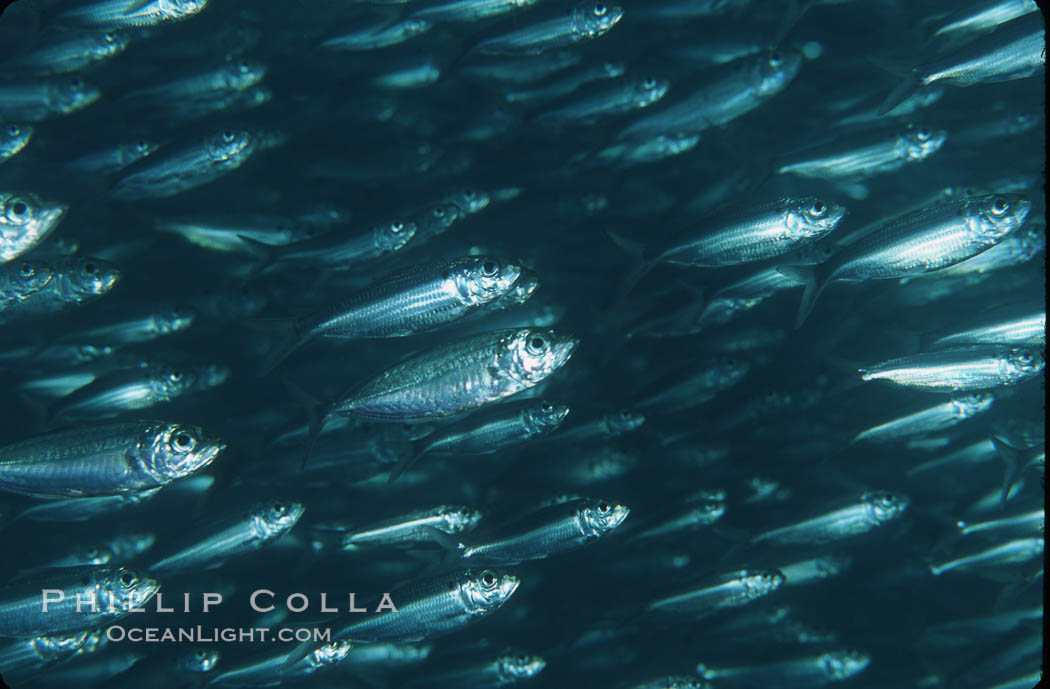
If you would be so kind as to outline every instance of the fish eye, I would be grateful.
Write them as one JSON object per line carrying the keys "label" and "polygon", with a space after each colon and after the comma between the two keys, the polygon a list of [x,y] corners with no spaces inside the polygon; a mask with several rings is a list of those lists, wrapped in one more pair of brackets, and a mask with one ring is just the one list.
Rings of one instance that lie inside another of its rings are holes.
{"label": "fish eye", "polygon": [[104,41],[108,43],[111,43],[117,40],[117,33],[110,31],[112,32],[106,32],[103,37]]}
{"label": "fish eye", "polygon": [[811,216],[818,217],[824,214],[827,210],[827,206],[823,202],[817,201],[811,206],[810,211]]}
{"label": "fish eye", "polygon": [[88,262],[84,264],[82,269],[84,274],[89,276],[97,274],[99,270],[97,264],[92,262]]}
{"label": "fish eye", "polygon": [[169,379],[173,382],[180,382],[183,378],[183,373],[178,370],[173,370],[169,375]]}
{"label": "fish eye", "polygon": [[917,137],[919,141],[923,142],[928,140],[932,137],[932,132],[927,128],[921,128],[917,133]]}
{"label": "fish eye", "polygon": [[435,216],[440,218],[445,216],[445,210],[443,207],[439,206],[435,208],[433,212]]}
{"label": "fish eye", "polygon": [[600,513],[604,514],[608,513],[611,509],[610,505],[606,502],[603,501],[598,504],[597,508]]}
{"label": "fish eye", "polygon": [[392,234],[399,234],[403,231],[404,227],[403,223],[397,222],[390,225],[390,230]]}
{"label": "fish eye", "polygon": [[543,401],[540,406],[541,411],[545,412],[549,412],[553,410],[553,405],[547,401]]}
{"label": "fish eye", "polygon": [[775,68],[777,68],[782,65],[783,59],[779,53],[775,52],[770,55],[769,61],[769,65]]}
{"label": "fish eye", "polygon": [[1002,198],[998,198],[993,202],[992,209],[993,214],[998,215],[1002,215],[1007,212],[1010,206],[1009,202]]}
{"label": "fish eye", "polygon": [[482,274],[487,277],[491,277],[497,274],[499,269],[499,265],[496,261],[489,259],[482,264]]}
{"label": "fish eye", "polygon": [[726,364],[731,367],[735,367],[737,363],[737,361],[733,358],[729,358],[726,360]]}
{"label": "fish eye", "polygon": [[498,580],[496,576],[493,572],[486,570],[481,577],[481,582],[484,588],[489,589],[493,588],[496,584]]}
{"label": "fish eye", "polygon": [[275,515],[280,516],[284,514],[286,510],[285,506],[280,503],[276,503],[272,506],[272,510]]}
{"label": "fish eye", "polygon": [[28,212],[29,208],[25,202],[21,201],[15,201],[10,208],[11,214],[16,217],[20,217],[24,215]]}
{"label": "fish eye", "polygon": [[464,507],[459,510],[459,514],[462,516],[466,517],[470,516],[470,511],[468,508]]}
{"label": "fish eye", "polygon": [[235,136],[233,131],[228,129],[223,131],[222,136],[225,142],[231,142],[234,140]]}
{"label": "fish eye", "polygon": [[20,136],[21,131],[19,127],[15,125],[11,125],[8,130],[8,134],[12,137]]}
{"label": "fish eye", "polygon": [[1027,364],[1032,362],[1034,357],[1030,351],[1026,350],[1020,350],[1018,354],[1018,358],[1022,363]]}
{"label": "fish eye", "polygon": [[546,339],[540,335],[534,335],[528,340],[527,348],[530,354],[539,355],[546,351],[548,344]]}
{"label": "fish eye", "polygon": [[72,80],[69,82],[71,87],[78,90],[82,88],[84,84],[82,80],[77,78]]}
{"label": "fish eye", "polygon": [[649,77],[644,80],[643,85],[644,89],[651,89],[655,88],[656,84],[656,79]]}
{"label": "fish eye", "polygon": [[196,445],[196,440],[193,435],[184,431],[176,434],[173,439],[172,444],[173,449],[178,452],[188,452],[193,450]]}
{"label": "fish eye", "polygon": [[620,418],[626,420],[630,419],[631,415],[629,411],[625,410],[624,410],[620,412]]}
{"label": "fish eye", "polygon": [[119,579],[122,586],[129,588],[137,583],[138,579],[136,575],[129,571],[124,571],[121,575]]}
{"label": "fish eye", "polygon": [[600,17],[604,16],[607,12],[607,8],[605,4],[601,3],[596,3],[593,8],[593,13],[596,17]]}
{"label": "fish eye", "polygon": [[525,664],[526,663],[528,659],[526,658],[528,657],[523,654],[519,655],[517,659],[518,659],[519,663]]}

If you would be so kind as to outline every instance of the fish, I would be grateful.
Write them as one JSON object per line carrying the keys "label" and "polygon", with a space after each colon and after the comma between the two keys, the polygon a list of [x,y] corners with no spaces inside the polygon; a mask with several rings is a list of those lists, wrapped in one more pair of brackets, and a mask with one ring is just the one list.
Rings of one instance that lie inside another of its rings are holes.
{"label": "fish", "polygon": [[485,39],[472,49],[477,52],[486,55],[535,55],[551,50],[568,47],[583,40],[593,39],[605,35],[624,17],[624,9],[619,6],[599,3],[577,5],[566,15],[550,19],[501,35]]}
{"label": "fish", "polygon": [[250,132],[231,129],[225,129],[207,135],[195,142],[173,149],[164,149],[128,168],[128,172],[114,184],[111,193],[114,198],[124,201],[171,197],[209,183],[241,167],[259,147],[259,138]]}
{"label": "fish", "polygon": [[292,353],[311,340],[325,338],[346,341],[357,339],[404,337],[449,325],[509,295],[522,273],[523,267],[511,260],[488,256],[470,256],[443,263],[410,267],[387,276],[310,316],[278,322],[285,329],[282,342],[275,346],[275,353],[263,367],[265,374]]}
{"label": "fish", "polygon": [[796,689],[827,686],[839,681],[847,680],[865,671],[871,663],[871,655],[853,650],[839,650],[824,653],[818,656],[801,658],[774,663],[728,668],[712,668],[702,663],[697,666],[697,672],[703,679],[715,681],[720,686],[753,686],[756,682],[785,689]]}
{"label": "fish", "polygon": [[105,423],[104,424],[49,433],[6,445],[0,449],[0,490],[36,497],[81,497],[126,496],[159,487],[192,475],[210,464],[226,447],[225,443],[193,426],[155,422]]}
{"label": "fish", "polygon": [[369,27],[330,38],[319,44],[321,48],[334,51],[368,51],[396,45],[430,30],[434,25],[433,21],[412,16],[400,21],[383,21]]}
{"label": "fish", "polygon": [[900,417],[868,429],[856,435],[853,442],[895,442],[918,435],[926,435],[951,428],[977,415],[989,411],[997,398],[989,391],[981,391],[954,395],[949,400]]}
{"label": "fish", "polygon": [[664,97],[670,87],[670,82],[665,79],[649,76],[640,78],[626,79],[613,84],[599,92],[594,92],[556,108],[542,113],[535,118],[537,122],[548,125],[561,126],[587,125],[609,116],[618,115],[635,110],[649,107]]}
{"label": "fish", "polygon": [[911,501],[908,497],[884,491],[871,491],[860,495],[851,505],[791,525],[766,531],[752,538],[751,543],[767,542],[779,545],[799,544],[820,545],[867,534],[877,528],[901,518],[907,510]]}
{"label": "fish", "polygon": [[908,388],[946,392],[989,389],[1018,384],[1039,374],[1046,365],[1040,354],[1030,348],[986,345],[950,348],[893,359],[861,369],[862,381],[884,380]]}
{"label": "fish", "polygon": [[539,676],[546,666],[547,662],[543,657],[508,648],[495,655],[490,654],[476,659],[449,659],[442,666],[428,664],[428,673],[412,680],[408,686],[415,687],[448,686],[453,685],[474,687],[478,689],[491,689],[515,684]]}
{"label": "fish", "polygon": [[694,616],[710,615],[726,609],[746,605],[770,595],[779,589],[786,580],[780,571],[755,569],[729,572],[712,577],[699,588],[694,587],[681,593],[657,599],[647,605],[647,610]]}
{"label": "fish", "polygon": [[54,19],[59,25],[110,28],[143,28],[152,27],[164,23],[183,21],[200,13],[208,4],[208,0],[95,0],[82,3],[78,6],[57,14]]}
{"label": "fish", "polygon": [[0,163],[7,161],[24,150],[35,134],[35,130],[32,126],[9,123],[5,124],[0,123]]}
{"label": "fish", "polygon": [[943,130],[912,125],[889,134],[880,132],[828,145],[798,154],[795,160],[778,166],[777,174],[789,174],[812,179],[859,180],[901,169],[905,165],[922,162],[941,149],[948,138],[948,133]]}
{"label": "fish", "polygon": [[72,77],[38,78],[34,81],[22,82],[8,82],[0,84],[0,120],[33,123],[70,115],[86,108],[100,100],[102,94],[98,87],[76,75]]}
{"label": "fish", "polygon": [[209,681],[209,685],[224,687],[272,686],[276,675],[278,682],[288,679],[308,676],[316,672],[333,667],[348,657],[355,645],[347,641],[336,641],[316,648],[312,653],[293,664],[288,664],[290,653],[286,651],[268,654],[264,657],[218,673]]}
{"label": "fish", "polygon": [[432,542],[432,537],[428,529],[434,529],[450,535],[469,532],[475,529],[482,519],[482,514],[479,510],[463,505],[441,505],[436,507],[417,510],[407,514],[378,522],[344,529],[341,525],[334,529],[340,534],[340,545],[342,549],[351,551],[386,546],[405,546]]}
{"label": "fish", "polygon": [[118,31],[97,32],[56,33],[54,39],[44,43],[35,49],[0,64],[0,72],[9,72],[15,74],[38,76],[49,76],[75,72],[86,68],[96,63],[109,60],[125,51],[130,43],[130,36],[126,33]]}
{"label": "fish", "polygon": [[104,260],[92,258],[71,258],[60,262],[22,260],[0,265],[0,323],[44,318],[91,302],[110,292],[124,276],[116,266]]}
{"label": "fish", "polygon": [[59,225],[68,212],[69,206],[65,204],[44,200],[32,194],[5,191],[0,193],[0,264],[10,262],[44,242]]}
{"label": "fish", "polygon": [[1030,537],[1006,542],[982,551],[952,560],[929,566],[930,573],[938,577],[946,572],[959,570],[964,571],[1026,562],[1042,556],[1044,547],[1044,539],[1040,537]]}
{"label": "fish", "polygon": [[[158,581],[127,568],[104,566],[62,567],[39,572],[27,578],[8,583],[0,589],[0,637],[48,636],[72,633],[104,626],[118,620],[139,609],[158,592],[160,585]],[[76,603],[78,594],[83,603],[79,607]],[[43,603],[46,595],[49,603],[46,610]],[[92,607],[87,601],[95,601]]]}
{"label": "fish", "polygon": [[409,17],[435,22],[473,22],[509,13],[536,5],[539,0],[446,0],[414,10]]}
{"label": "fish", "polygon": [[806,285],[796,324],[799,328],[812,310],[814,304],[828,284],[838,281],[860,282],[865,280],[901,278],[936,271],[957,264],[990,248],[1024,224],[1031,208],[1031,202],[1019,196],[994,194],[960,200],[918,210],[894,220],[832,255],[830,259],[815,266],[777,266],[780,272]]}

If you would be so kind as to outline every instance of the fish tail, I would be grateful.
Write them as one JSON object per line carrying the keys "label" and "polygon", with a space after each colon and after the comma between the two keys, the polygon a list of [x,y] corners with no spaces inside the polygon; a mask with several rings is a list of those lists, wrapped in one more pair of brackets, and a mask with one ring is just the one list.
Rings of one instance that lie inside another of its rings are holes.
{"label": "fish tail", "polygon": [[628,275],[620,291],[620,297],[626,296],[656,265],[656,261],[645,261],[644,256],[644,244],[628,238],[608,230],[607,234],[614,244],[626,253],[636,265]]}
{"label": "fish tail", "polygon": [[268,374],[308,340],[303,334],[299,319],[293,318],[258,318],[245,320],[243,325],[268,334],[274,337],[276,341],[265,356],[258,372],[260,377]]}
{"label": "fish tail", "polygon": [[898,84],[887,96],[879,107],[877,113],[880,117],[885,115],[902,102],[915,93],[923,86],[922,78],[917,69],[905,67],[885,59],[872,57],[870,61],[878,67],[902,79]]}
{"label": "fish tail", "polygon": [[301,404],[306,411],[309,431],[307,446],[300,468],[304,469],[312,453],[318,438],[329,416],[325,409],[325,404],[300,386],[285,377],[283,381],[286,388],[295,400]]}
{"label": "fish tail", "polygon": [[257,259],[256,263],[249,272],[248,279],[252,279],[267,269],[279,260],[278,247],[273,246],[257,240],[249,236],[238,234],[238,238],[243,242]]}
{"label": "fish tail", "polygon": [[777,266],[776,270],[785,276],[800,282],[805,285],[795,325],[796,329],[800,328],[811,312],[819,296],[826,284],[820,281],[814,266],[802,265]]}
{"label": "fish tail", "polygon": [[1009,494],[1016,482],[1019,472],[1019,452],[999,438],[992,436],[991,441],[1005,465],[1003,480],[1000,499],[1000,508],[1004,508]]}
{"label": "fish tail", "polygon": [[388,483],[392,483],[401,475],[406,471],[412,468],[425,453],[426,447],[417,442],[411,444],[410,450],[397,464],[390,472],[388,479]]}

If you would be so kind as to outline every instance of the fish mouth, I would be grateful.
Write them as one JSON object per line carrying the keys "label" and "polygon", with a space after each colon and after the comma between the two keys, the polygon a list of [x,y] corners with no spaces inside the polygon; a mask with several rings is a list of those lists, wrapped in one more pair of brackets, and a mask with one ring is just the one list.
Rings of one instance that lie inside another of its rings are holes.
{"label": "fish mouth", "polygon": [[564,363],[572,356],[581,341],[573,335],[565,335],[559,343],[554,346],[555,355],[558,362]]}
{"label": "fish mouth", "polygon": [[556,417],[559,422],[563,421],[568,415],[570,412],[570,408],[566,405],[560,405],[556,410]]}
{"label": "fish mouth", "polygon": [[149,601],[159,592],[161,585],[159,581],[155,579],[146,577],[142,577],[134,593],[129,601],[131,607],[139,608]]}
{"label": "fish mouth", "polygon": [[517,576],[510,574],[504,574],[500,584],[501,601],[505,601],[510,598],[520,585],[520,581]]}
{"label": "fish mouth", "polygon": [[227,448],[227,444],[223,442],[216,442],[211,444],[205,449],[198,453],[198,461],[194,463],[192,470],[188,473],[193,473],[209,465]]}
{"label": "fish mouth", "polygon": [[630,512],[630,508],[622,505],[617,505],[613,507],[609,520],[610,528],[616,528],[626,519]]}
{"label": "fish mouth", "polygon": [[69,210],[69,206],[64,204],[59,204],[49,208],[41,214],[41,230],[39,236],[41,239],[46,237],[58,224],[63,218]]}

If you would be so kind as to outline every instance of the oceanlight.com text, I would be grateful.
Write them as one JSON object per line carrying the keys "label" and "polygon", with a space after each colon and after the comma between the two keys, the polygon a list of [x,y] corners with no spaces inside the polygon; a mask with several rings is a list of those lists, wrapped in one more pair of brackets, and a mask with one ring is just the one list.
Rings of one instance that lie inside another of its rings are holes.
{"label": "oceanlight.com text", "polygon": [[298,643],[308,642],[327,643],[331,641],[331,630],[327,628],[290,628],[210,627],[201,625],[184,627],[125,627],[121,625],[112,625],[105,630],[109,642],[153,643],[176,642],[202,643],[223,642],[230,643],[234,642],[243,643],[271,642]]}

